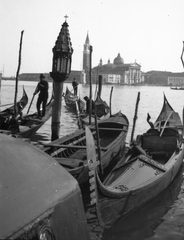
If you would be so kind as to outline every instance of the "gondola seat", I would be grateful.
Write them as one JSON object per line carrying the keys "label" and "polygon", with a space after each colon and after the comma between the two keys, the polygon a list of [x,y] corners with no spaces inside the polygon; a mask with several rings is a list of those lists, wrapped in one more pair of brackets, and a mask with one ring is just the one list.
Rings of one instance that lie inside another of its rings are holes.
{"label": "gondola seat", "polygon": [[177,136],[157,136],[143,135],[142,138],[142,147],[144,150],[152,155],[166,155],[171,154],[176,150],[177,146]]}

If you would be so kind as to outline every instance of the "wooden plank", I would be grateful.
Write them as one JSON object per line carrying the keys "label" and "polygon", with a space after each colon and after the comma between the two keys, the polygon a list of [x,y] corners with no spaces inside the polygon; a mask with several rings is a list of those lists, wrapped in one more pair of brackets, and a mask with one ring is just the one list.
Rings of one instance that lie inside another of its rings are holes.
{"label": "wooden plank", "polygon": [[[56,150],[50,154],[52,157],[53,157],[58,154],[65,150],[66,148],[67,147],[62,148],[60,147],[61,145],[59,141],[55,141],[54,143],[50,143],[50,147],[57,147],[57,143],[58,144],[58,148],[60,148]],[[76,140],[70,143],[74,145],[75,144],[79,143],[87,138],[85,137],[87,136],[83,136],[83,137]],[[44,147],[45,149],[42,150],[47,151],[49,150],[47,146],[49,145],[47,144],[45,144]],[[63,140],[62,142],[64,142]]]}
{"label": "wooden plank", "polygon": [[[62,143],[67,141],[71,141],[72,146],[73,145],[77,144],[86,139],[86,136],[80,137],[79,139],[75,140],[74,140],[76,136],[75,137],[70,139],[70,138],[66,140],[63,140],[63,138],[62,138],[48,144],[44,144],[44,148],[45,147],[51,146],[49,147],[54,146],[56,147],[58,144],[58,146],[63,144],[60,144],[60,142]],[[96,132],[95,131],[91,134],[95,134]],[[58,140],[62,140],[61,141],[60,141]]]}
{"label": "wooden plank", "polygon": [[54,141],[54,143],[61,144],[62,142],[62,144],[69,141],[75,141],[76,138],[78,142],[78,140],[86,139],[85,138],[85,133],[83,129],[80,129],[71,134],[65,136],[61,138]]}
{"label": "wooden plank", "polygon": [[[86,149],[86,146],[72,145],[68,144],[70,145],[64,145],[60,144],[62,145],[58,144],[47,144],[43,146],[50,147],[65,148],[81,149]],[[102,151],[107,151],[107,148],[101,148]]]}
{"label": "wooden plank", "polygon": [[164,165],[161,164],[155,161],[154,160],[147,157],[143,155],[139,155],[141,156],[138,156],[139,160],[141,160],[145,162],[154,167],[155,167],[164,172],[168,171],[167,170]]}
{"label": "wooden plank", "polygon": [[54,159],[60,164],[68,167],[73,168],[79,167],[79,165],[83,165],[84,161],[78,159],[64,158],[55,157]]}
{"label": "wooden plank", "polygon": [[[122,131],[127,132],[127,128],[126,130],[122,128],[106,128],[100,127],[97,129],[101,130],[114,131]],[[89,129],[95,129],[93,127]]]}

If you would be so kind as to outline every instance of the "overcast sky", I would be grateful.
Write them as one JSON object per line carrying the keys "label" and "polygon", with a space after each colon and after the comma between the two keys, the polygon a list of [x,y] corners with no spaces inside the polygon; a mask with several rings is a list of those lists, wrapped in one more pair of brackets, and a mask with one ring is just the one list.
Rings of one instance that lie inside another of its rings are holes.
{"label": "overcast sky", "polygon": [[183,45],[184,35],[184,0],[65,0],[0,0],[0,48],[0,72],[4,72],[4,76],[15,76],[17,70],[20,38],[22,29],[24,31],[22,49],[22,57],[20,73],[31,73],[50,72],[52,67],[52,50],[61,28],[61,26],[65,20],[66,13],[69,17],[67,20],[72,44],[74,50],[72,58],[72,70],[82,70],[82,60],[83,46],[88,32],[91,45],[93,46],[92,61],[92,67],[98,65],[102,57],[103,64],[107,63],[108,59],[112,62],[119,52],[125,63],[132,63],[136,60],[141,66],[142,71],[156,70],[167,71],[180,72],[184,71],[180,58]]}

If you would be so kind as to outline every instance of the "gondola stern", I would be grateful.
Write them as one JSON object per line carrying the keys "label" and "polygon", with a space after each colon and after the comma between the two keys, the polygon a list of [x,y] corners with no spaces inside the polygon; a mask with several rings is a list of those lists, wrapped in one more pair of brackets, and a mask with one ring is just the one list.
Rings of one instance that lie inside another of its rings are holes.
{"label": "gondola stern", "polygon": [[105,227],[105,223],[104,223],[100,213],[99,201],[97,185],[97,180],[100,181],[100,179],[98,175],[97,166],[99,165],[99,161],[96,160],[96,155],[95,144],[93,136],[89,127],[85,126],[86,137],[87,155],[89,172],[89,176],[90,192],[90,203],[91,205],[95,205],[98,218],[100,226],[103,227]]}

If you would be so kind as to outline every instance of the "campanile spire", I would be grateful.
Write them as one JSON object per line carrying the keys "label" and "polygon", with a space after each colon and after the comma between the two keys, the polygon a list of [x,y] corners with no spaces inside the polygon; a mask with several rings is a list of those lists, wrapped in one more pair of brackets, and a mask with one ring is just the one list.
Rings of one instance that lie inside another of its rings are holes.
{"label": "campanile spire", "polygon": [[91,47],[89,37],[88,31],[87,34],[83,50],[83,71],[85,72],[86,76],[86,82],[88,82],[87,76],[88,76],[90,69],[90,45]]}

